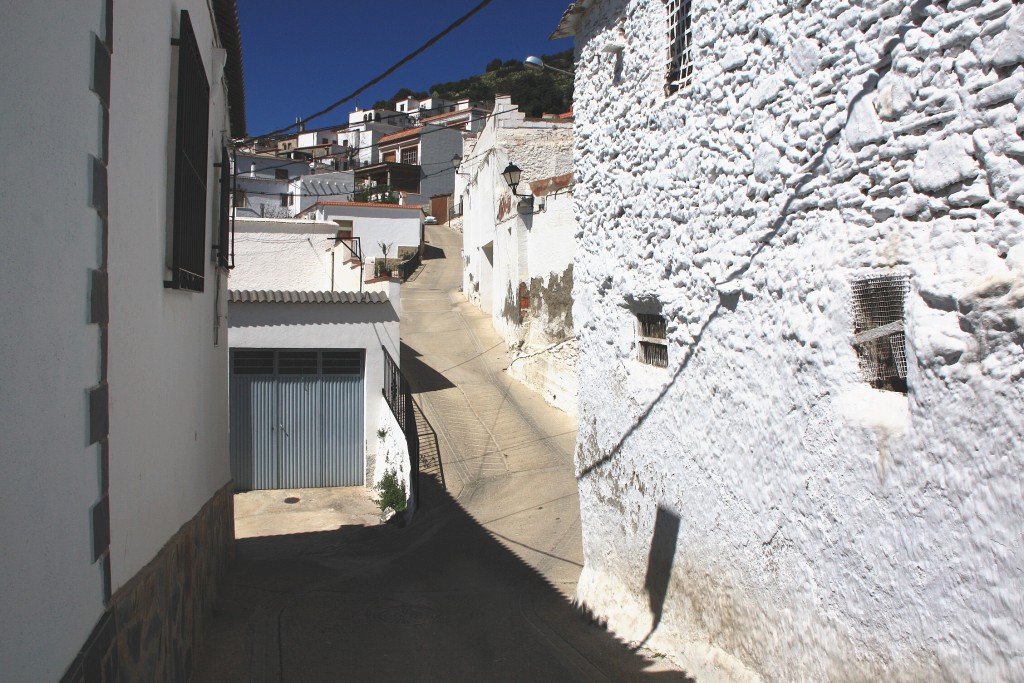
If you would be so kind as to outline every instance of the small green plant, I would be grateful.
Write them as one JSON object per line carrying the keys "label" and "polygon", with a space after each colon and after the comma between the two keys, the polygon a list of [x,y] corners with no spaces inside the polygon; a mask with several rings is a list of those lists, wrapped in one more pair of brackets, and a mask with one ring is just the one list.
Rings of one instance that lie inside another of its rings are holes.
{"label": "small green plant", "polygon": [[378,439],[383,441],[388,435],[388,431],[386,427],[381,427],[376,432]]}
{"label": "small green plant", "polygon": [[396,470],[392,469],[386,471],[375,487],[379,497],[372,500],[383,512],[390,507],[397,513],[406,510],[407,497],[405,484],[399,481]]}

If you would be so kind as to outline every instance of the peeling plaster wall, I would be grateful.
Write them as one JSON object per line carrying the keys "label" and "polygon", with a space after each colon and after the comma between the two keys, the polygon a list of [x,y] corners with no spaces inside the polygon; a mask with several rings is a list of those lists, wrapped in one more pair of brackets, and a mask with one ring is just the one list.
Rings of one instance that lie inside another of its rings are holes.
{"label": "peeling plaster wall", "polygon": [[[665,8],[658,0],[596,0],[577,26],[575,197],[580,227],[573,316],[580,347],[579,438],[577,452],[585,557],[578,597],[627,637],[642,639],[657,624],[652,643],[699,668],[712,657],[770,680],[994,681],[1024,679],[1024,506],[1020,478],[1024,457],[1024,229],[1024,6],[1005,1],[952,0],[944,6],[898,0],[693,2],[693,84],[673,96],[664,96]],[[909,393],[872,390],[862,378],[853,346],[850,278],[878,270],[899,270],[911,277],[906,312]],[[638,363],[634,312],[657,305],[668,321],[668,369]],[[620,56],[599,51],[621,29],[627,46]]]}
{"label": "peeling plaster wall", "polygon": [[500,174],[511,160],[522,169],[522,179],[517,192],[526,195],[532,182],[567,174],[571,170],[572,130],[570,123],[526,120],[506,96],[497,98],[495,113],[477,139],[469,143],[463,155],[463,171],[468,173],[462,198],[464,213],[463,228],[464,292],[470,301],[492,316],[493,326],[517,355],[509,369],[511,374],[561,409],[575,413],[575,345],[563,343],[572,339],[571,292],[576,227],[571,193],[566,187],[553,194],[536,197],[532,210],[512,194]]}

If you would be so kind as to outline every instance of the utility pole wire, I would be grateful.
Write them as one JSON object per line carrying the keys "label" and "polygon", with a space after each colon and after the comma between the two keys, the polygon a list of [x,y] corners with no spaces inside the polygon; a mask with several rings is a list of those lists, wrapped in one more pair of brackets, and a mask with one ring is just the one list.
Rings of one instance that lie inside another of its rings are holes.
{"label": "utility pole wire", "polygon": [[244,142],[249,142],[259,140],[288,132],[306,122],[312,120],[332,111],[339,106],[352,99],[393,73],[399,68],[413,59],[432,46],[492,2],[492,0],[483,0],[474,8],[451,24],[420,47],[399,61],[380,75],[362,86],[346,97],[333,103],[324,109],[309,116],[302,121],[257,137],[247,138]]}

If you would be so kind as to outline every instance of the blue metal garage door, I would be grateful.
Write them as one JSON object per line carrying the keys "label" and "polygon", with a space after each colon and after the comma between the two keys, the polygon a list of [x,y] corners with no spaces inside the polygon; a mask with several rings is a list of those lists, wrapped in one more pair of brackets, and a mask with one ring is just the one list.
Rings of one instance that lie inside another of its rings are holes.
{"label": "blue metal garage door", "polygon": [[231,352],[230,420],[231,434],[231,468],[236,490],[362,485],[364,481],[363,416],[363,352],[359,350],[258,350],[238,349]]}

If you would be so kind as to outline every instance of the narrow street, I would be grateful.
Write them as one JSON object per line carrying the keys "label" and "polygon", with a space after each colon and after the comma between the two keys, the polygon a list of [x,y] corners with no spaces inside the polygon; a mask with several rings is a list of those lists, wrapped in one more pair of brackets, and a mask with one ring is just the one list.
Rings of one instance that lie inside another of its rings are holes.
{"label": "narrow street", "polygon": [[428,225],[429,250],[422,269],[403,287],[402,368],[412,385],[419,414],[424,470],[421,507],[410,526],[346,524],[335,530],[239,539],[235,563],[218,602],[217,613],[192,679],[199,682],[388,681],[691,681],[661,658],[633,652],[581,613],[571,602],[582,561],[578,497],[573,468],[575,422],[506,376],[507,350],[484,316],[459,293],[461,236],[445,227]]}

